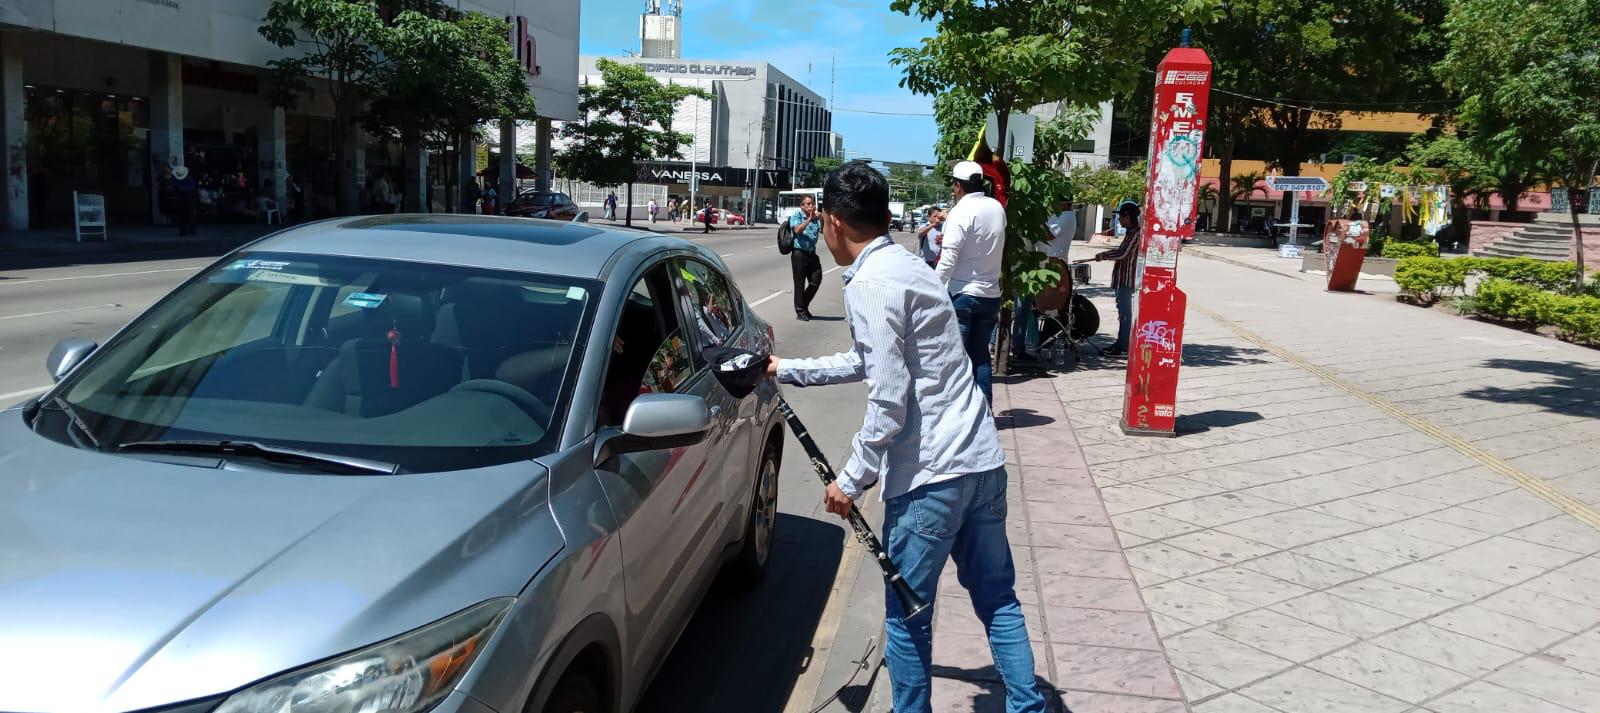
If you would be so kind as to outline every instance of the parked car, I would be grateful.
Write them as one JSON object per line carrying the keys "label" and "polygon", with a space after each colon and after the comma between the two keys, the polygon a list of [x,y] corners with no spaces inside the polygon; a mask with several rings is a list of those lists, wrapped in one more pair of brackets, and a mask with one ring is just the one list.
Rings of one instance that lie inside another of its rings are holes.
{"label": "parked car", "polygon": [[[712,224],[746,225],[746,220],[745,216],[725,209],[712,207]],[[702,208],[695,213],[694,222],[701,223],[705,223],[705,208]]]}
{"label": "parked car", "polygon": [[467,215],[387,215],[334,220],[292,228],[234,251],[184,283],[100,346],[75,337],[59,343],[46,363],[58,384],[28,403],[0,411],[0,552],[0,711],[159,710],[177,713],[267,713],[309,711],[624,713],[633,707],[722,564],[758,577],[771,557],[782,443],[774,382],[739,400],[720,386],[699,354],[707,345],[771,350],[772,330],[748,306],[717,254],[682,239],[582,224]]}
{"label": "parked car", "polygon": [[505,214],[509,216],[539,218],[572,221],[581,210],[569,196],[561,192],[528,190],[521,193],[506,206]]}
{"label": "parked car", "polygon": [[742,214],[731,211],[723,211],[721,219],[725,224],[732,225],[747,225],[747,218]]}

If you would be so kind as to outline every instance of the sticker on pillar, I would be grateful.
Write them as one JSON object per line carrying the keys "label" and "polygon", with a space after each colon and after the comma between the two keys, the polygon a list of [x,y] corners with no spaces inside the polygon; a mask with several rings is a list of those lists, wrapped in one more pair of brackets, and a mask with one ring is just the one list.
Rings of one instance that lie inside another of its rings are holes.
{"label": "sticker on pillar", "polygon": [[1157,417],[1173,417],[1175,414],[1175,409],[1173,404],[1156,404],[1154,410],[1154,412]]}
{"label": "sticker on pillar", "polygon": [[374,309],[380,306],[386,300],[386,295],[382,294],[366,293],[352,293],[345,298],[344,304],[348,306],[364,309]]}

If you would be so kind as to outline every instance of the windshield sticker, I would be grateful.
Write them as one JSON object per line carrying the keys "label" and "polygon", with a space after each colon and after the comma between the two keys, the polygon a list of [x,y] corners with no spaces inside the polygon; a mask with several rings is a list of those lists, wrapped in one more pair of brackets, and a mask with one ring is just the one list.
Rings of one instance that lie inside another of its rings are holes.
{"label": "windshield sticker", "polygon": [[291,272],[284,272],[263,269],[253,271],[246,276],[246,281],[255,282],[322,287],[328,287],[332,284],[325,279],[312,275],[308,275]]}
{"label": "windshield sticker", "polygon": [[263,270],[280,271],[288,267],[291,263],[284,261],[275,261],[256,259],[240,259],[231,264],[227,269],[234,270]]}
{"label": "windshield sticker", "polygon": [[569,301],[580,301],[585,299],[587,294],[586,290],[584,288],[576,286],[571,286],[567,289],[566,296]]}
{"label": "windshield sticker", "polygon": [[386,300],[386,295],[369,293],[352,293],[343,300],[345,305],[364,309],[373,309],[379,307]]}

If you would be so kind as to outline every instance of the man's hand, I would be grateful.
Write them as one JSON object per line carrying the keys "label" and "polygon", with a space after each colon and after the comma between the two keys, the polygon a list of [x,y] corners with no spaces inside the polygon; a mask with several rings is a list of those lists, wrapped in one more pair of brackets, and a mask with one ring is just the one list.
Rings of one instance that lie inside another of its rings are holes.
{"label": "man's hand", "polygon": [[766,372],[767,376],[772,377],[776,377],[778,374],[780,358],[775,355],[769,356]]}
{"label": "man's hand", "polygon": [[847,518],[854,504],[853,500],[843,492],[836,483],[828,483],[824,500],[827,511],[838,516],[842,519]]}

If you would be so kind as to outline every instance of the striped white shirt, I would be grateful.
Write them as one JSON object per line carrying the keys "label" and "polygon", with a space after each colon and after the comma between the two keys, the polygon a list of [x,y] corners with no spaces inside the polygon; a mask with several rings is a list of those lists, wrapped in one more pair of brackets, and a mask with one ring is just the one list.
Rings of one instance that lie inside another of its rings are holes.
{"label": "striped white shirt", "polygon": [[986,401],[974,382],[971,363],[963,347],[953,304],[943,285],[921,260],[883,236],[870,243],[843,276],[847,320],[854,342],[852,350],[818,358],[780,360],[779,381],[804,386],[866,381],[867,405],[862,427],[852,442],[852,455],[837,475],[840,489],[853,499],[881,479],[881,499],[893,498],[927,484],[1002,467],[1006,460]]}

